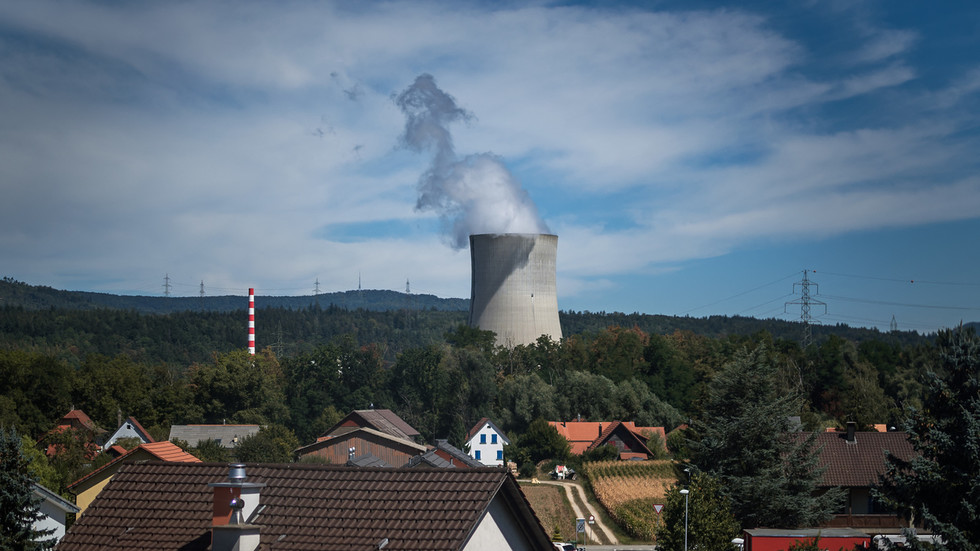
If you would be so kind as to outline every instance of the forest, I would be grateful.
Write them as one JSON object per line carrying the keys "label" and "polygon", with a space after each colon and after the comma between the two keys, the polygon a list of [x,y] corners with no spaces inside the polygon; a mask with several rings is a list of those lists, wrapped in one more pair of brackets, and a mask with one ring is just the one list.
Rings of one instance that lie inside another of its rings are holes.
{"label": "forest", "polygon": [[[776,367],[776,384],[781,392],[798,393],[804,398],[801,416],[806,429],[817,430],[855,420],[860,426],[900,423],[904,406],[922,404],[923,390],[919,375],[932,367],[936,354],[934,336],[841,327],[814,327],[815,344],[801,349],[799,323],[722,317],[696,318],[613,313],[561,312],[564,337],[559,343],[543,338],[533,345],[507,349],[494,345],[494,334],[466,326],[466,311],[435,309],[354,310],[335,305],[297,308],[271,307],[256,309],[259,351],[254,358],[245,352],[246,306],[229,312],[188,310],[160,314],[105,307],[80,309],[67,304],[38,308],[11,300],[0,306],[0,423],[37,441],[72,407],[84,410],[101,428],[115,429],[119,416],[133,416],[158,439],[168,438],[170,424],[209,423],[256,423],[270,426],[284,448],[309,443],[351,409],[389,408],[421,432],[427,442],[442,437],[461,447],[466,431],[484,415],[518,440],[535,420],[616,419],[672,429],[698,415],[710,380],[739,353],[764,346]],[[87,467],[82,460],[57,466],[59,492]]]}

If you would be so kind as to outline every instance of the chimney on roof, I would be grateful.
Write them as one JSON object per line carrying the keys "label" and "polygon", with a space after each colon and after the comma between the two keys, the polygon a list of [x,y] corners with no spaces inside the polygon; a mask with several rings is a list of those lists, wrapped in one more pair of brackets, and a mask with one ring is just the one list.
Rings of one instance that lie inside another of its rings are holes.
{"label": "chimney on roof", "polygon": [[601,436],[603,431],[602,423],[599,423],[598,428],[598,435]]}
{"label": "chimney on roof", "polygon": [[209,483],[210,487],[214,488],[212,533],[212,551],[256,551],[260,542],[260,527],[249,522],[255,514],[260,502],[260,490],[266,484],[246,482],[245,464],[230,464],[229,471],[229,482]]}
{"label": "chimney on roof", "polygon": [[856,443],[856,422],[848,421],[846,424],[846,442],[851,443]]}

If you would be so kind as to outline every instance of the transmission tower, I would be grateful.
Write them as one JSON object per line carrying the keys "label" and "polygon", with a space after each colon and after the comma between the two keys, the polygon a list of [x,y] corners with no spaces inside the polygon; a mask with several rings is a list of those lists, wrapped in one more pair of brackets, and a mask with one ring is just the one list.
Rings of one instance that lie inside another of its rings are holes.
{"label": "transmission tower", "polygon": [[205,288],[203,280],[201,280],[200,285],[200,295],[199,304],[201,311],[204,311]]}
{"label": "transmission tower", "polygon": [[801,320],[803,328],[803,332],[801,345],[804,350],[812,343],[812,335],[810,309],[812,305],[823,306],[825,315],[827,311],[827,307],[826,303],[811,297],[810,289],[811,285],[817,288],[815,294],[819,294],[819,288],[818,284],[809,280],[807,276],[807,270],[803,270],[803,278],[801,282],[794,283],[793,291],[795,294],[798,284],[801,290],[801,297],[797,300],[786,302],[784,308],[789,305],[800,305],[801,309]]}
{"label": "transmission tower", "polygon": [[314,296],[315,300],[315,305],[318,310],[319,308],[319,303],[318,299],[319,291],[319,285],[318,276],[315,280]]}
{"label": "transmission tower", "polygon": [[164,281],[164,296],[166,297],[170,297],[170,291],[171,287],[170,280],[168,272],[165,276]]}
{"label": "transmission tower", "polygon": [[410,283],[408,279],[406,279],[406,294],[411,294],[410,287]]}
{"label": "transmission tower", "polygon": [[898,326],[897,321],[894,315],[893,315],[890,322],[890,331],[893,332],[898,330]]}

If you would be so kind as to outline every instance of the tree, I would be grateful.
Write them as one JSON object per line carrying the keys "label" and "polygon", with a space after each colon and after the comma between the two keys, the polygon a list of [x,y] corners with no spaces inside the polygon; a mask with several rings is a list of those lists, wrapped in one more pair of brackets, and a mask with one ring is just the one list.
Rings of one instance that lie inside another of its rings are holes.
{"label": "tree", "polygon": [[[719,550],[730,551],[732,547],[731,540],[739,534],[739,524],[732,514],[730,501],[723,495],[718,481],[705,473],[699,471],[692,473],[687,500],[687,532],[688,548],[709,551]],[[679,551],[685,549],[685,496],[680,493],[678,487],[668,493],[662,516],[662,522],[658,527],[656,534],[657,548],[672,551]]]}
{"label": "tree", "polygon": [[38,479],[30,472],[29,460],[21,451],[22,440],[15,430],[0,427],[0,550],[33,550],[52,549],[57,541],[53,538],[42,539],[52,534],[53,530],[35,530],[34,523],[42,518],[40,510],[41,498],[34,493],[34,486]]}
{"label": "tree", "polygon": [[947,549],[973,550],[980,549],[980,340],[972,329],[959,329],[954,331],[946,330],[938,335],[939,362],[935,370],[928,371],[922,379],[927,390],[921,408],[909,407],[903,427],[919,456],[905,462],[894,456],[887,456],[888,469],[881,481],[878,496],[908,519],[911,526],[920,521],[925,528],[942,537]]}
{"label": "tree", "polygon": [[293,432],[281,425],[274,425],[263,426],[258,433],[244,437],[239,443],[235,450],[235,454],[238,461],[252,463],[260,462],[271,463],[285,463],[293,461],[293,450],[299,447],[299,442]]}
{"label": "tree", "polygon": [[791,528],[816,525],[830,518],[844,496],[839,488],[815,496],[816,484],[821,474],[817,466],[818,456],[813,448],[814,434],[790,433],[789,416],[799,414],[802,404],[799,394],[789,389],[778,389],[775,383],[778,371],[768,346],[763,344],[751,352],[742,349],[710,383],[702,416],[692,423],[696,440],[691,443],[692,462],[700,469],[717,478],[725,495],[731,499],[735,516],[743,527],[769,526]]}

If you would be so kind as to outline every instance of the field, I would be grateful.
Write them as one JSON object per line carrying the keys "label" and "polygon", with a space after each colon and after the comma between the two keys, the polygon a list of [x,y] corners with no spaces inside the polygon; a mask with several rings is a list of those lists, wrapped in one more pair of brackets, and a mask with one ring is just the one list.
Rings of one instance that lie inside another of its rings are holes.
{"label": "field", "polygon": [[575,529],[575,515],[568,502],[563,488],[559,486],[540,484],[522,484],[521,488],[538,518],[549,535],[555,536],[556,529],[560,536],[560,541],[574,541],[576,536]]}
{"label": "field", "polygon": [[663,504],[667,493],[677,481],[676,466],[671,460],[657,461],[611,461],[587,463],[583,469],[596,497],[617,523],[633,537],[645,541],[653,541],[657,525],[660,519],[654,508],[654,504]]}

